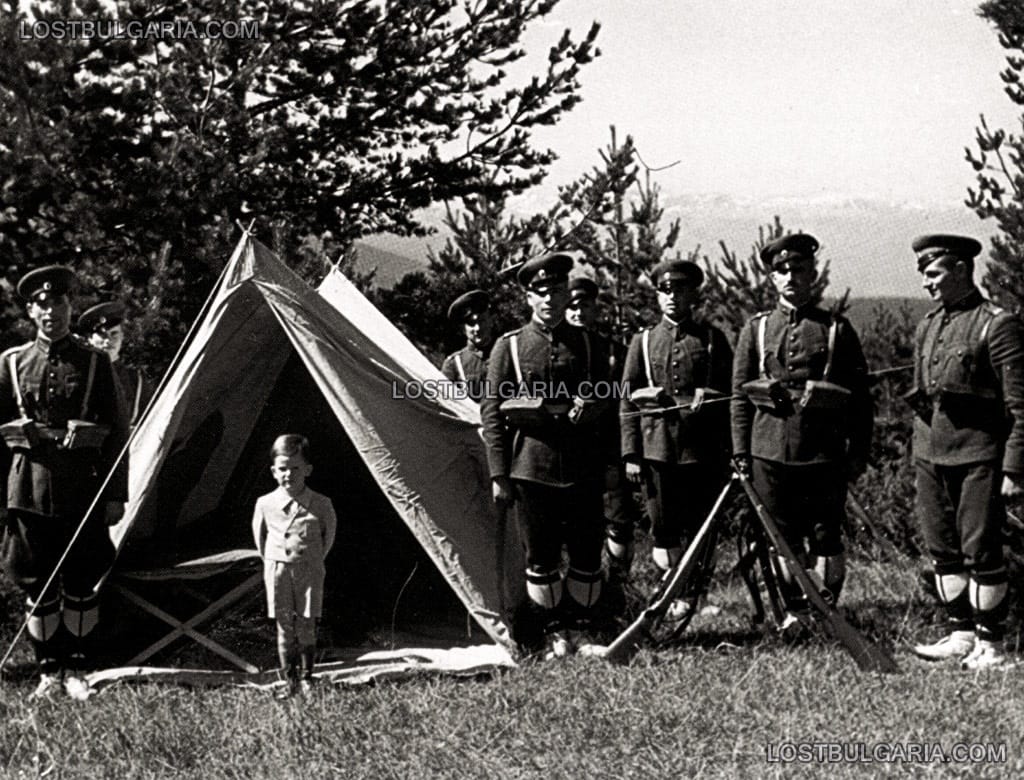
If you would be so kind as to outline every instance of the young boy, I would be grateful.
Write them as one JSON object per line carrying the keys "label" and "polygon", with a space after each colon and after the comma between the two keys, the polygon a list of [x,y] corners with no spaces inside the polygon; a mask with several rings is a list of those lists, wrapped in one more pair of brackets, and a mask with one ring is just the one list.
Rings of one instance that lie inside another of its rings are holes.
{"label": "young boy", "polygon": [[[308,488],[305,481],[312,471],[309,455],[309,442],[304,436],[292,434],[278,436],[271,449],[271,472],[279,488],[257,499],[253,520],[253,532],[257,548],[264,562],[264,577],[267,594],[268,616],[276,620],[278,650],[282,673],[289,684],[278,697],[289,697],[299,689],[307,693],[312,686],[315,648],[316,619],[321,617],[326,556],[333,543],[336,530],[336,515],[330,499]],[[298,673],[301,663],[301,681]]]}

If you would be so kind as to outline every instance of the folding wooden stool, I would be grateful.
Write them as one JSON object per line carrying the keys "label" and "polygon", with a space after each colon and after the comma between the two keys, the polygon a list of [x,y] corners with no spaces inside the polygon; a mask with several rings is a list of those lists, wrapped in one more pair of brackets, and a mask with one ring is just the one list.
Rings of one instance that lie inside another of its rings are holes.
{"label": "folding wooden stool", "polygon": [[[237,603],[257,589],[262,588],[263,576],[259,554],[253,549],[239,549],[184,562],[167,568],[117,572],[109,584],[129,601],[170,626],[172,630],[134,656],[126,665],[139,665],[179,638],[185,636],[246,672],[257,673],[259,669],[198,630],[199,626],[215,617],[228,614]],[[180,619],[133,590],[144,583],[173,583],[175,593],[189,595],[204,606],[199,612]],[[217,578],[230,573],[249,573],[245,579],[222,595],[211,597],[188,584],[203,581],[215,582]]]}

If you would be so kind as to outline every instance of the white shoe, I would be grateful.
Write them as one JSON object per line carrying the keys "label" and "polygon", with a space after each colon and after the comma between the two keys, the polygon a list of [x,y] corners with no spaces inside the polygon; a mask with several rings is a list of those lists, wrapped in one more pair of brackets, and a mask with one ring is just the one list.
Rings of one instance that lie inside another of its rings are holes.
{"label": "white shoe", "polygon": [[1012,662],[999,643],[988,640],[979,639],[976,643],[973,650],[961,661],[961,669],[972,671],[987,669],[1007,668],[1012,665]]}
{"label": "white shoe", "polygon": [[33,692],[29,697],[30,700],[39,700],[49,698],[52,693],[60,688],[61,684],[61,679],[59,674],[44,674],[40,675],[40,680],[37,686]]}
{"label": "white shoe", "polygon": [[936,642],[931,644],[917,645],[913,648],[913,652],[924,659],[936,661],[951,659],[962,659],[973,651],[975,644],[975,636],[972,631],[956,630]]}
{"label": "white shoe", "polygon": [[88,699],[92,691],[87,681],[81,676],[74,674],[67,674],[64,679],[63,683],[65,692],[68,697],[76,701],[84,701]]}
{"label": "white shoe", "polygon": [[671,601],[663,619],[667,622],[677,622],[687,617],[694,608],[694,604],[685,599],[678,598]]}
{"label": "white shoe", "polygon": [[800,642],[806,639],[810,635],[811,613],[801,610],[796,612],[786,612],[778,626],[778,633],[784,642]]}
{"label": "white shoe", "polygon": [[547,661],[564,658],[571,654],[571,646],[568,640],[564,634],[560,632],[555,632],[547,636],[545,651],[543,658]]}

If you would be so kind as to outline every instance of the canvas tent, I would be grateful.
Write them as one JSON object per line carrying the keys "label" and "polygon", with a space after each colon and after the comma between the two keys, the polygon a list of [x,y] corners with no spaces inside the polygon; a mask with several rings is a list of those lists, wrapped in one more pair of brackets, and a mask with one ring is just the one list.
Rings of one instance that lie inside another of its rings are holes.
{"label": "canvas tent", "polygon": [[[469,401],[413,392],[444,377],[340,273],[332,272],[318,294],[262,245],[247,235],[236,249],[202,319],[135,434],[131,448],[130,497],[123,520],[112,529],[120,569],[171,565],[253,546],[249,527],[254,497],[273,488],[266,454],[275,435],[291,431],[307,434],[315,454],[310,485],[333,499],[339,518],[338,540],[328,562],[329,595],[324,622],[336,617],[336,635],[363,647],[388,648],[427,626],[434,646],[485,641],[501,660],[512,647],[507,616],[522,578],[521,547],[510,524],[499,523],[492,505],[476,405]],[[467,639],[467,615],[479,629]]]}

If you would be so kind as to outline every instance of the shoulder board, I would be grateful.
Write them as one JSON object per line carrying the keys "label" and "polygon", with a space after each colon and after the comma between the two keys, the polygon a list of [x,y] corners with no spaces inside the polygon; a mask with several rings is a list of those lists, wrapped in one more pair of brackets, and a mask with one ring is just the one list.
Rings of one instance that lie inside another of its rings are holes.
{"label": "shoulder board", "polygon": [[503,339],[507,339],[512,336],[519,334],[522,330],[522,328],[517,328],[517,329],[507,332],[501,336]]}
{"label": "shoulder board", "polygon": [[1005,311],[1007,310],[990,301],[986,300],[983,305],[987,313],[994,317],[1007,312]]}
{"label": "shoulder board", "polygon": [[6,349],[0,355],[0,359],[5,359],[12,354],[17,354],[31,346],[33,342],[30,341],[23,344]]}
{"label": "shoulder board", "polygon": [[925,315],[926,318],[931,318],[937,315],[944,307],[940,305],[928,311]]}

